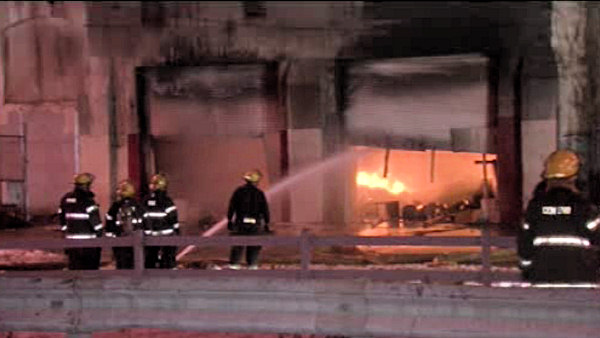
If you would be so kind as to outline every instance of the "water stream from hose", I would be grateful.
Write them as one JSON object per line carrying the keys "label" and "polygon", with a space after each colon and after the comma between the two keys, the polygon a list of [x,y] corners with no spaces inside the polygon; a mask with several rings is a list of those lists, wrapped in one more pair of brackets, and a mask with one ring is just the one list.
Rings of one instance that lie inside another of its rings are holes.
{"label": "water stream from hose", "polygon": [[[272,201],[279,194],[292,188],[294,185],[304,183],[309,178],[316,175],[322,174],[337,167],[342,168],[366,153],[364,151],[351,150],[333,155],[319,162],[300,169],[284,178],[270,187],[265,193],[268,200]],[[225,229],[228,221],[226,216],[202,234],[202,237],[208,237],[212,236],[220,231]],[[190,245],[182,250],[177,256],[177,261],[193,250],[196,246]]]}

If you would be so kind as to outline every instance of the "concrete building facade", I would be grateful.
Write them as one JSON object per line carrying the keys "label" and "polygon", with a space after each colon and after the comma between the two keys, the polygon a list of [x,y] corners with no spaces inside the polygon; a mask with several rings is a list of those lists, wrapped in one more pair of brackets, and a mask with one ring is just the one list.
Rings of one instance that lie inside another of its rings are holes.
{"label": "concrete building facade", "polygon": [[[317,167],[323,160],[357,146],[416,151],[434,150],[496,153],[497,195],[501,222],[509,228],[516,224],[541,172],[544,157],[556,147],[557,72],[550,42],[550,2],[507,3],[425,2],[9,2],[0,3],[0,133],[7,134],[26,125],[27,145],[25,197],[30,215],[48,215],[55,211],[60,196],[69,189],[74,172],[91,171],[98,177],[94,187],[103,210],[108,209],[117,181],[131,177],[142,190],[150,174],[160,170],[169,176],[171,193],[180,210],[185,226],[193,229],[201,219],[222,217],[230,194],[241,181],[240,176],[246,169],[259,168],[267,174],[262,186],[275,187],[289,175],[306,173],[305,179],[273,199],[272,209],[277,222],[344,224],[352,222],[355,169],[352,165],[327,166],[308,176],[306,168]],[[406,108],[385,113],[379,95],[387,95],[388,105]],[[364,133],[376,121],[390,130]],[[419,128],[416,117],[427,116],[421,133],[410,133]]]}

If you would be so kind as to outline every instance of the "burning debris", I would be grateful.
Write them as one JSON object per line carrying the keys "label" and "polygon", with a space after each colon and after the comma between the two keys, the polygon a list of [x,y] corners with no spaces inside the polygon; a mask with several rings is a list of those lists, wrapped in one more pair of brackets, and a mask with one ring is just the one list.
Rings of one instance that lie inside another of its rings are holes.
{"label": "burning debris", "polygon": [[457,214],[474,208],[475,204],[468,199],[464,199],[450,205],[433,202],[426,205],[421,204],[417,205],[408,205],[403,208],[402,216],[405,222],[416,221],[435,223],[447,222],[451,223],[455,221],[455,217]]}
{"label": "burning debris", "polygon": [[[379,203],[376,203],[376,210],[368,217],[363,218],[362,222],[376,226],[385,221],[391,228],[406,227],[426,227],[434,224],[443,223],[467,223],[475,217],[469,214],[478,211],[481,205],[468,199],[464,199],[450,205],[433,202],[426,204],[410,204],[403,207],[399,213],[399,202],[395,201]],[[380,208],[382,204],[384,208]]]}
{"label": "burning debris", "polygon": [[[433,152],[392,150],[369,148],[369,154],[359,160],[356,173],[356,202],[359,222],[373,226],[386,221],[391,228],[404,227],[424,227],[439,223],[459,223],[466,224],[476,222],[481,218],[481,209],[485,189],[488,193],[488,198],[494,198],[497,184],[495,172],[492,167],[487,168],[484,176],[480,161],[480,154],[435,151],[435,166],[433,160]],[[488,155],[491,161],[495,159],[495,155]]]}
{"label": "burning debris", "polygon": [[376,173],[369,173],[364,171],[360,171],[357,175],[356,180],[357,185],[367,187],[373,189],[383,189],[394,195],[399,195],[399,194],[407,191],[405,185],[401,182],[397,180],[386,178],[379,177]]}

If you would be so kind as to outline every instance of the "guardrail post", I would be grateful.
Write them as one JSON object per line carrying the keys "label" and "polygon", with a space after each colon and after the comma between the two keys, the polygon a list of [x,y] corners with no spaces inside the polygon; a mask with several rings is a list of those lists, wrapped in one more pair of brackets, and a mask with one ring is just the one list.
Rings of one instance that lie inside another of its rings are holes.
{"label": "guardrail post", "polygon": [[491,273],[491,243],[489,223],[485,222],[481,228],[481,239],[482,249],[481,253],[482,265],[482,281],[485,286],[491,286],[491,282],[492,278]]}
{"label": "guardrail post", "polygon": [[136,230],[133,234],[133,240],[134,262],[134,270],[136,275],[142,275],[144,268],[144,235],[142,230]]}
{"label": "guardrail post", "polygon": [[302,275],[307,276],[310,268],[311,258],[311,251],[310,234],[308,229],[303,229],[300,237],[300,241],[301,269]]}

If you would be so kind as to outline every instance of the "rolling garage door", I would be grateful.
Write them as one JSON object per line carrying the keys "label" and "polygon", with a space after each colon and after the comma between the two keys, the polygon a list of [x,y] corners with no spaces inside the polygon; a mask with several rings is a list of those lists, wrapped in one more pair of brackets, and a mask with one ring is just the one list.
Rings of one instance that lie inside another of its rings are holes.
{"label": "rolling garage door", "polygon": [[284,125],[283,115],[277,107],[277,97],[273,83],[277,80],[275,67],[263,64],[245,65],[224,65],[197,67],[157,68],[149,72],[150,94],[150,122],[156,167],[158,171],[165,172],[170,180],[170,191],[179,208],[184,227],[195,228],[199,220],[211,216],[218,218],[224,216],[232,190],[242,183],[241,174],[248,169],[257,168],[267,174],[261,186],[269,186],[269,172],[278,166],[279,131]]}
{"label": "rolling garage door", "polygon": [[476,55],[460,55],[458,56],[379,60],[352,65],[348,70],[347,99],[348,108],[346,112],[347,131],[354,144],[384,146],[400,149],[413,150],[436,149],[478,152],[483,150],[480,144],[485,144],[488,152],[492,151],[489,147],[487,128],[489,124],[487,101],[488,94],[487,81],[487,59]]}

